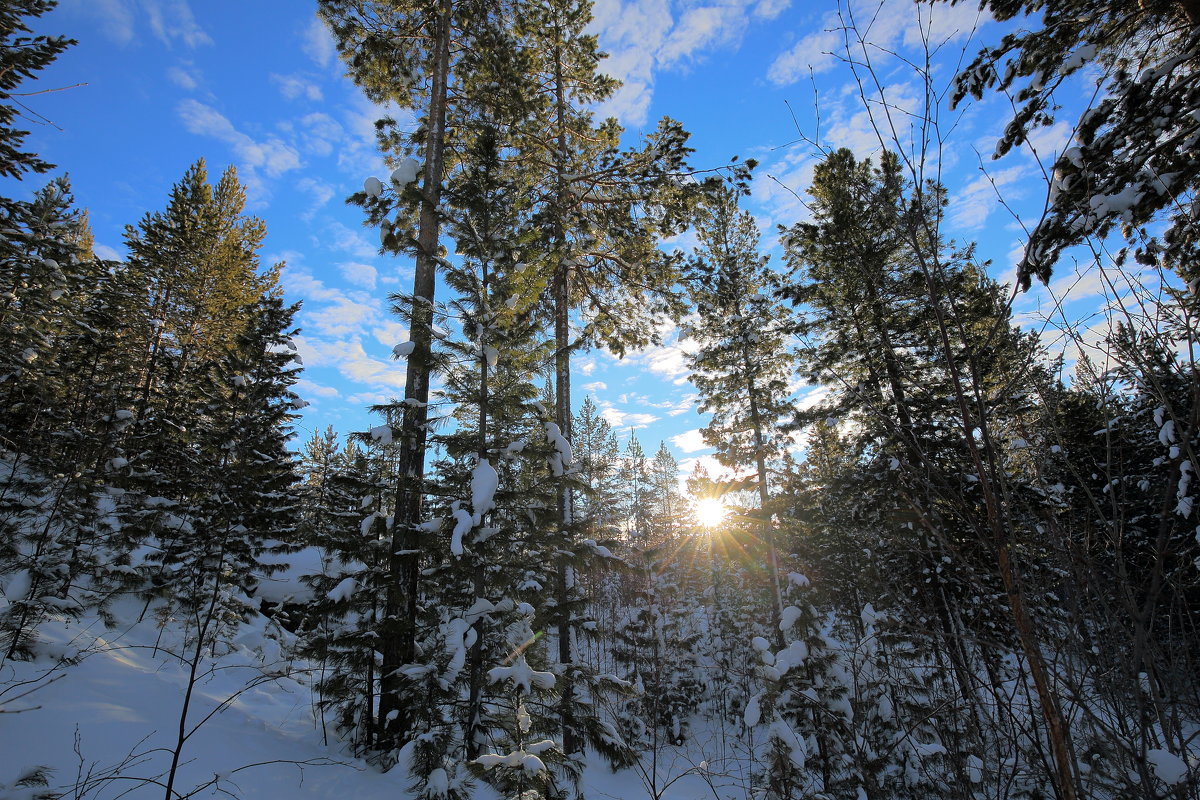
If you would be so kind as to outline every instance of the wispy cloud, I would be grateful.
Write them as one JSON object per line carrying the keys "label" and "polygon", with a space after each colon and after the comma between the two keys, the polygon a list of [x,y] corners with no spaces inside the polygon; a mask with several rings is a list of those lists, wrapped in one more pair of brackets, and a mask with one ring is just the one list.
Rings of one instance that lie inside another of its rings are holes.
{"label": "wispy cloud", "polygon": [[322,385],[305,378],[301,378],[296,382],[295,387],[296,392],[303,398],[308,399],[315,397],[338,397],[339,393],[336,388]]}
{"label": "wispy cloud", "polygon": [[347,262],[338,265],[339,272],[347,282],[359,287],[370,290],[376,287],[378,272],[374,266],[359,262]]}
{"label": "wispy cloud", "polygon": [[598,0],[593,8],[593,22],[589,29],[598,35],[602,47],[610,56],[601,66],[602,71],[624,82],[622,87],[598,109],[601,116],[615,116],[627,125],[640,126],[646,123],[653,96],[656,72],[661,69],[685,67],[718,50],[738,46],[751,22],[775,18],[788,4],[788,0],[741,0],[688,4],[673,13],[671,0]]}
{"label": "wispy cloud", "polygon": [[1021,164],[981,175],[954,194],[950,209],[949,222],[954,228],[969,232],[982,228],[990,216],[1000,205],[1002,196],[1007,200],[1018,200],[1023,196],[1022,187],[1026,185],[1032,165]]}
{"label": "wispy cloud", "polygon": [[[868,53],[877,71],[888,64],[902,48],[923,48],[926,44],[935,51],[949,43],[965,41],[981,23],[989,19],[972,4],[914,4],[909,0],[844,0],[837,10],[829,11],[793,45],[775,58],[768,70],[767,79],[779,86],[790,85],[812,74],[828,71],[841,61],[848,38],[855,56],[859,55],[859,39],[866,43]],[[846,32],[848,25],[855,29]]]}
{"label": "wispy cloud", "polygon": [[631,410],[617,407],[612,401],[604,398],[598,398],[597,402],[600,407],[600,415],[616,432],[646,428],[660,418],[654,414],[639,410]]}
{"label": "wispy cloud", "polygon": [[768,68],[767,78],[774,84],[781,86],[790,85],[811,74],[815,75],[828,71],[839,63],[838,53],[842,46],[842,36],[834,30],[820,30],[804,36],[789,49],[777,57]]}
{"label": "wispy cloud", "polygon": [[312,220],[318,210],[325,206],[335,195],[335,189],[325,182],[310,176],[306,176],[297,182],[296,188],[300,191],[309,195],[312,199],[311,205],[301,216],[307,220]]}
{"label": "wispy cloud", "polygon": [[676,385],[686,384],[689,371],[686,361],[687,355],[695,350],[695,343],[688,339],[672,338],[662,345],[652,346],[629,356],[630,363],[643,366],[654,373],[670,380]]}
{"label": "wispy cloud", "polygon": [[197,23],[191,8],[186,0],[141,0],[140,4],[153,33],[167,46],[178,40],[190,48],[213,44],[213,40]]}
{"label": "wispy cloud", "polygon": [[322,67],[328,67],[334,58],[336,51],[335,41],[327,26],[319,18],[314,15],[310,22],[303,30],[301,34],[301,46],[303,51],[313,62]]}
{"label": "wispy cloud", "polygon": [[199,85],[199,71],[193,66],[189,64],[187,68],[177,65],[168,69],[167,74],[168,79],[177,86],[189,91],[197,89]]}
{"label": "wispy cloud", "polygon": [[127,45],[137,37],[139,19],[146,23],[155,37],[168,47],[180,42],[189,49],[213,44],[213,39],[197,22],[194,14],[187,0],[64,0],[61,7],[66,12],[78,14],[98,22],[101,33],[119,45]]}
{"label": "wispy cloud", "polygon": [[306,366],[320,366],[336,368],[339,373],[348,380],[371,387],[373,391],[394,392],[403,389],[405,382],[405,371],[401,364],[368,355],[359,340],[339,341],[321,340],[302,335],[293,338]]}
{"label": "wispy cloud", "polygon": [[337,249],[354,258],[361,259],[373,258],[378,252],[378,247],[367,240],[361,232],[355,230],[336,220],[330,220],[326,228],[329,242]]}
{"label": "wispy cloud", "polygon": [[276,137],[271,136],[259,142],[236,128],[231,121],[214,108],[189,98],[181,101],[177,108],[177,112],[186,129],[194,134],[212,137],[229,145],[243,166],[255,170],[262,169],[268,176],[276,177],[301,165],[299,154],[295,148]]}
{"label": "wispy cloud", "polygon": [[135,14],[136,8],[130,0],[64,0],[60,6],[63,11],[80,14],[98,21],[101,33],[118,45],[126,45],[133,40],[136,30]]}
{"label": "wispy cloud", "polygon": [[121,260],[121,256],[119,252],[112,247],[102,244],[97,244],[93,246],[93,251],[97,258],[104,260]]}
{"label": "wispy cloud", "polygon": [[313,101],[319,101],[324,98],[320,86],[300,75],[283,75],[272,73],[269,78],[278,88],[283,97],[290,99],[304,98]]}

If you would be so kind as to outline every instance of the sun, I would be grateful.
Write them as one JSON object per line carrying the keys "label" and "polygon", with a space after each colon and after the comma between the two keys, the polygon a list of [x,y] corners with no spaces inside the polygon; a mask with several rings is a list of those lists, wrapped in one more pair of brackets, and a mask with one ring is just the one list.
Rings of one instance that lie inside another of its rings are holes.
{"label": "sun", "polygon": [[701,527],[714,528],[723,523],[729,511],[719,498],[701,498],[695,502],[693,509],[697,522]]}

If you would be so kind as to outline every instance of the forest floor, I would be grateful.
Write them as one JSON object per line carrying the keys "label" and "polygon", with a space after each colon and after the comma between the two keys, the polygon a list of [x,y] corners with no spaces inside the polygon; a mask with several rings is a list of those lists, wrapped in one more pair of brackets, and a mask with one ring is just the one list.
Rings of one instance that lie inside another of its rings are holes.
{"label": "forest floor", "polygon": [[[31,662],[5,662],[0,674],[0,799],[32,797],[32,792],[12,789],[17,780],[35,766],[49,767],[48,788],[71,799],[161,798],[180,728],[180,715],[191,667],[177,656],[183,633],[176,622],[160,627],[153,618],[136,621],[143,608],[131,601],[115,610],[120,624],[109,630],[98,617],[52,621],[42,627],[41,659]],[[249,800],[306,799],[404,800],[412,796],[402,768],[385,773],[350,755],[330,726],[323,732],[304,665],[287,660],[277,638],[287,639],[286,632],[268,632],[269,622],[260,616],[228,643],[228,651],[215,657],[206,652],[198,668],[174,790],[187,797]],[[744,788],[728,783],[723,791],[695,754],[664,751],[659,768],[664,781],[677,778],[661,796],[662,800],[719,800],[744,796]],[[653,796],[634,769],[613,774],[593,756],[584,775],[584,795],[592,800],[631,799]],[[498,795],[477,781],[473,798],[490,800]],[[69,667],[59,664],[63,657],[80,659]]]}

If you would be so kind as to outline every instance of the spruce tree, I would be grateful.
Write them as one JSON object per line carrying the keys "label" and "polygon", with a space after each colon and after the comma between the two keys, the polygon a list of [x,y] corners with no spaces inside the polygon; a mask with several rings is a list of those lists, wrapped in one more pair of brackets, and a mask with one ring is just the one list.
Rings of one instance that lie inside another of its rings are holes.
{"label": "spruce tree", "polygon": [[20,113],[12,100],[15,90],[57,59],[60,54],[76,42],[61,36],[32,35],[28,24],[56,7],[56,0],[6,0],[0,7],[0,175],[18,178],[29,172],[44,173],[54,166],[43,161],[35,154],[21,151],[28,132],[12,127]]}
{"label": "spruce tree", "polygon": [[609,423],[601,416],[593,399],[589,395],[583,401],[573,423],[574,438],[573,445],[579,466],[579,478],[584,487],[577,505],[579,521],[588,537],[596,540],[610,538],[618,522],[617,497],[620,472],[619,445]]}

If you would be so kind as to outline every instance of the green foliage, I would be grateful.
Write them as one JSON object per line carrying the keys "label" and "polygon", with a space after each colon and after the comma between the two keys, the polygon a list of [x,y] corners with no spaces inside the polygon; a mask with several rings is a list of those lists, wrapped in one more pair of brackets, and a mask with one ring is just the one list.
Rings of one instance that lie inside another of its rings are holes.
{"label": "green foliage", "polygon": [[14,99],[15,90],[57,59],[60,54],[76,42],[61,36],[32,35],[28,23],[52,10],[58,4],[53,0],[6,0],[0,7],[0,176],[19,177],[28,172],[44,173],[54,166],[43,161],[34,154],[20,151],[29,132],[13,128],[17,116],[23,116],[17,107],[25,108],[22,102]]}
{"label": "green foliage", "polygon": [[979,98],[987,91],[1000,91],[1013,98],[1015,112],[996,148],[996,157],[1025,142],[1037,128],[1052,125],[1059,111],[1055,93],[1091,69],[1098,69],[1100,98],[1075,121],[1073,144],[1057,155],[1047,213],[1034,230],[1018,268],[1018,283],[1026,290],[1033,275],[1046,282],[1063,250],[1091,236],[1104,237],[1116,226],[1130,241],[1145,240],[1148,225],[1166,217],[1167,229],[1162,241],[1152,239],[1139,251],[1140,260],[1188,270],[1196,247],[1195,195],[1200,175],[1192,116],[1200,103],[1197,67],[1200,63],[1200,10],[1187,0],[1160,0],[1132,5],[1117,1],[1040,3],[1027,0],[987,0],[979,5],[1000,20],[1022,18],[1025,23],[994,46],[985,47],[957,77],[954,98],[957,103],[968,95]]}

